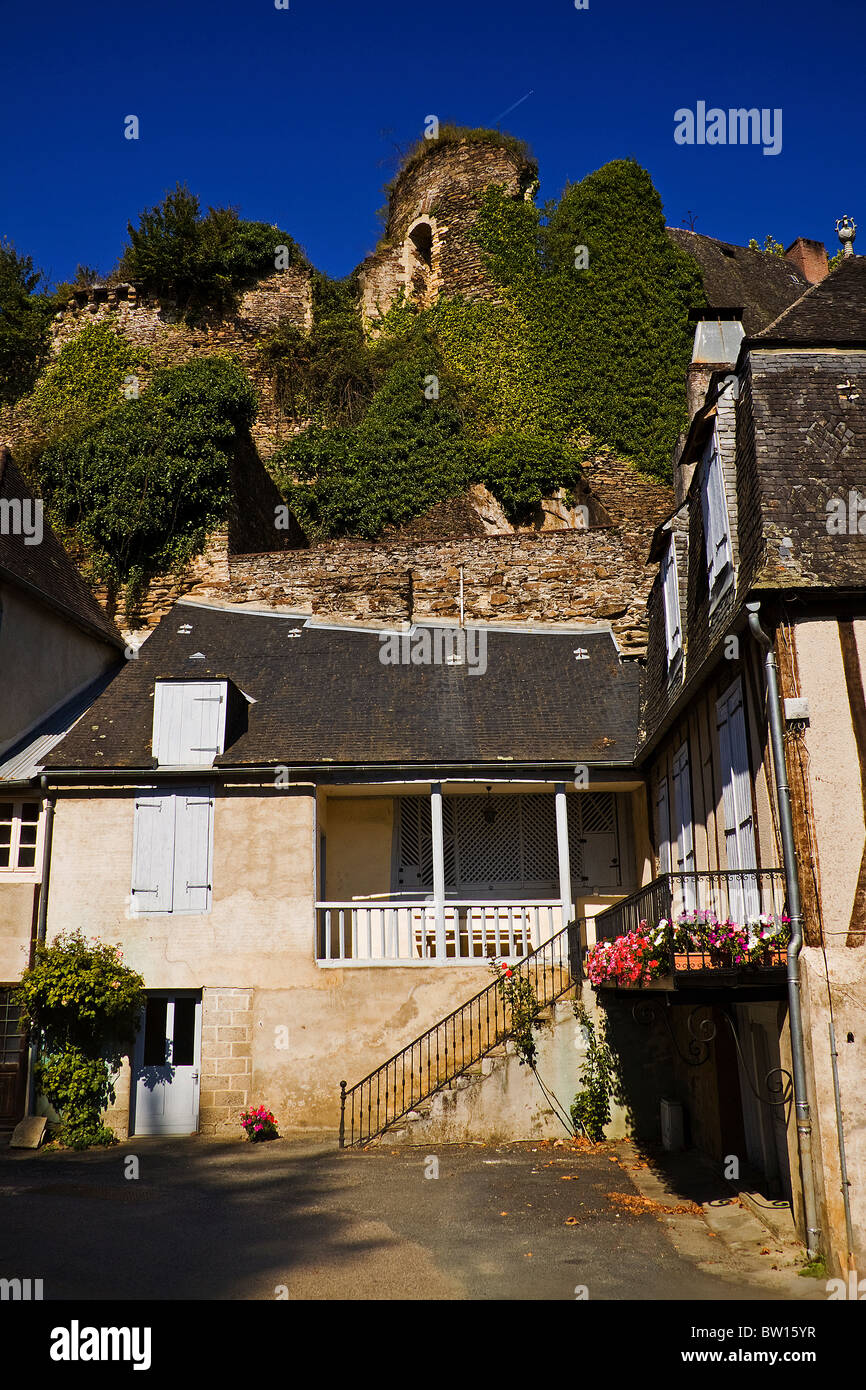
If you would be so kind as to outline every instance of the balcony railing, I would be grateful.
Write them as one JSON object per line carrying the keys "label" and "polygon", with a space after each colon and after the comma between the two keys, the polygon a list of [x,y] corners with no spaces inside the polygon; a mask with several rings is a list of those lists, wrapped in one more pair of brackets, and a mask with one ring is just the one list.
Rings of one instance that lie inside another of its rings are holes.
{"label": "balcony railing", "polygon": [[[621,956],[608,959],[601,969],[617,972],[599,980],[597,987],[668,989],[694,985],[751,986],[782,981],[786,971],[786,936],[761,944],[757,933],[716,931],[711,925],[713,916],[719,923],[732,922],[740,930],[761,917],[767,926],[785,917],[786,889],[784,872],[781,868],[666,874],[593,919],[597,942],[613,941],[637,931],[643,921],[651,931],[663,920],[669,924],[654,949],[653,972],[634,978]],[[709,923],[696,922],[692,914],[712,914]]]}
{"label": "balcony railing", "polygon": [[612,940],[637,930],[642,920],[653,928],[662,919],[677,919],[682,913],[697,910],[711,911],[720,921],[730,919],[741,924],[762,914],[780,917],[784,913],[786,897],[784,869],[775,868],[728,871],[715,870],[661,875],[650,884],[594,917],[593,922],[597,940]]}
{"label": "balcony railing", "polygon": [[566,920],[560,903],[548,900],[527,902],[447,901],[438,927],[435,906],[429,902],[317,902],[317,957],[320,964],[346,965],[439,964],[479,963],[494,955],[516,963],[562,930]]}

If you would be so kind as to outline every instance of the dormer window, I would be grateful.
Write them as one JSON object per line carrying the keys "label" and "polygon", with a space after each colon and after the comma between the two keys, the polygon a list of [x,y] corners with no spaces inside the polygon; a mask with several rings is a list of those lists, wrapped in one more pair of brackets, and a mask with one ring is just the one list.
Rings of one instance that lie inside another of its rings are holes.
{"label": "dormer window", "polygon": [[212,765],[216,757],[224,751],[228,692],[226,681],[160,681],[155,682],[153,729],[153,755],[160,766],[190,767]]}
{"label": "dormer window", "polygon": [[717,433],[714,429],[705,447],[701,462],[700,489],[704,526],[708,582],[711,602],[715,602],[733,579],[733,567],[730,528],[722,467]]}
{"label": "dormer window", "polygon": [[678,577],[675,539],[671,534],[661,567],[661,584],[665,623],[667,658],[669,673],[673,673],[682,659],[682,643],[681,620]]}

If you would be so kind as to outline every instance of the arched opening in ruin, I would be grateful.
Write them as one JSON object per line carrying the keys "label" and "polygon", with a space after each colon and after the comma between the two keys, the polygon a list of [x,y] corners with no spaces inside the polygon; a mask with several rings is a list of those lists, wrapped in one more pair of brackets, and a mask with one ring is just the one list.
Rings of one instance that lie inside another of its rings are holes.
{"label": "arched opening in ruin", "polygon": [[429,222],[419,222],[408,235],[414,247],[416,256],[427,268],[432,269],[433,232]]}
{"label": "arched opening in ruin", "polygon": [[423,305],[431,302],[435,296],[438,285],[438,239],[433,221],[425,217],[419,219],[409,227],[404,245],[405,282],[408,294],[414,301]]}

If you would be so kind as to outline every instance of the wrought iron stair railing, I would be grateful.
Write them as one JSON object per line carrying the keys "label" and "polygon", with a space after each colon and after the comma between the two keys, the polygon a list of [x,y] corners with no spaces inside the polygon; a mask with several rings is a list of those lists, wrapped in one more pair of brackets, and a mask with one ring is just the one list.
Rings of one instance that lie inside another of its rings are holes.
{"label": "wrought iron stair railing", "polygon": [[[340,1148],[369,1142],[470,1068],[512,1035],[511,1006],[503,997],[495,979],[489,985],[422,1034],[351,1088],[341,1082]],[[513,976],[531,980],[540,1010],[561,998],[579,977],[580,961],[579,925],[574,921],[510,968]]]}

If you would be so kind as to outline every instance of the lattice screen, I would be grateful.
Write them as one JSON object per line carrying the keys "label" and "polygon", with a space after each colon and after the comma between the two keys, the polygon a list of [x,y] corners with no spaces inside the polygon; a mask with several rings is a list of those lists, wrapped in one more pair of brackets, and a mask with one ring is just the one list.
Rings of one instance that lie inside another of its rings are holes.
{"label": "lattice screen", "polygon": [[[559,890],[554,796],[547,794],[519,794],[494,796],[489,803],[497,813],[490,824],[485,816],[489,801],[485,795],[443,797],[443,822],[446,889],[466,895],[493,890],[542,894]],[[575,891],[587,886],[616,888],[621,884],[616,798],[612,793],[584,793],[566,797],[572,879]],[[398,889],[432,891],[433,881],[430,799],[425,796],[400,797],[398,857]]]}

